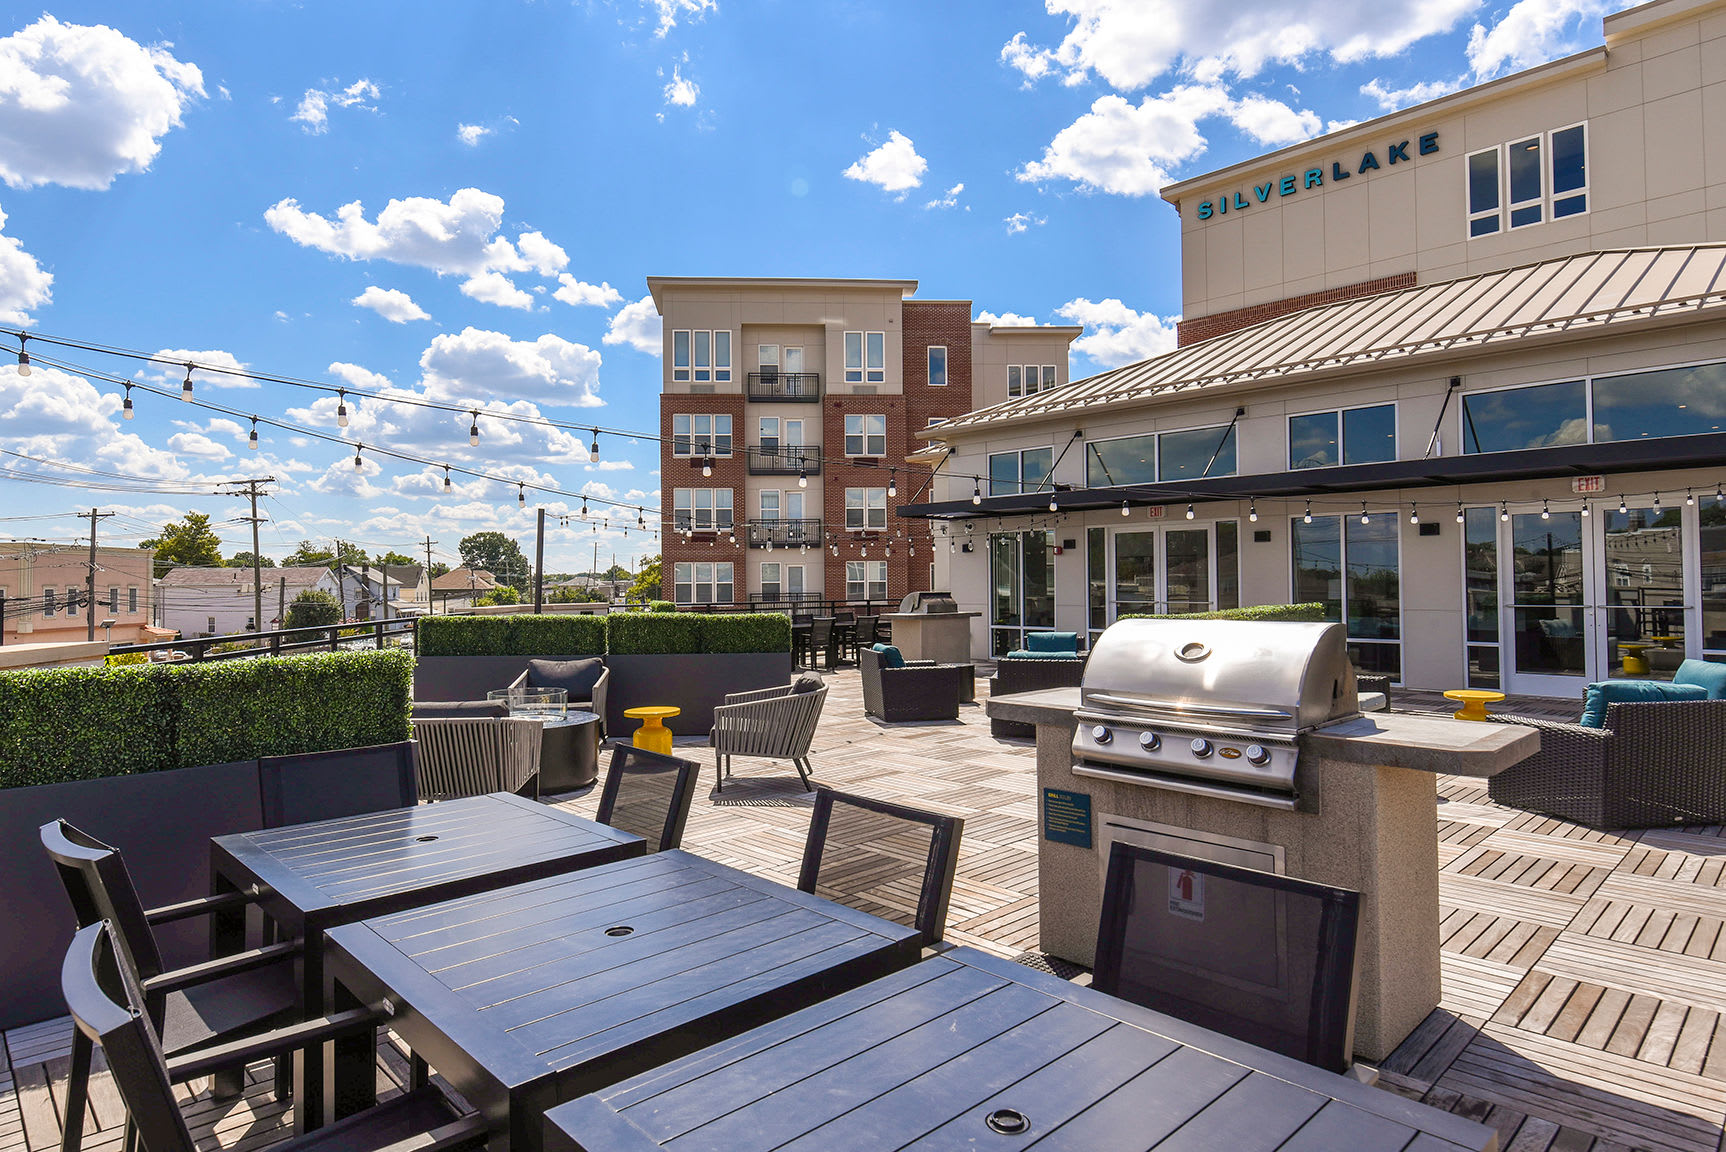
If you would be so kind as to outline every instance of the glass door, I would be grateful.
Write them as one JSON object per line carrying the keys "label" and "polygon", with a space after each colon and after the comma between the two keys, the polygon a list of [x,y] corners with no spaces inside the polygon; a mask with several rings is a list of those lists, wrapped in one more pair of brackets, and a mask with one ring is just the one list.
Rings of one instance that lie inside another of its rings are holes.
{"label": "glass door", "polygon": [[1683,523],[1683,508],[1629,507],[1623,514],[1614,509],[1597,514],[1601,534],[1600,627],[1606,646],[1599,680],[1613,677],[1669,680],[1686,654],[1689,610],[1696,598],[1686,595],[1686,535]]}
{"label": "glass door", "polygon": [[1113,599],[1110,622],[1126,614],[1158,614],[1161,610],[1157,593],[1156,558],[1158,533],[1154,530],[1117,532],[1114,536]]}
{"label": "glass door", "polygon": [[1169,614],[1211,611],[1214,606],[1211,555],[1211,528],[1167,529],[1164,533],[1164,562],[1162,568],[1162,598]]}
{"label": "glass door", "polygon": [[990,534],[989,540],[991,585],[990,605],[991,654],[997,656],[1025,648],[1024,635],[1027,630],[1051,630],[1054,626],[1054,534],[1048,530]]}
{"label": "glass door", "polygon": [[1125,615],[1156,615],[1211,611],[1238,598],[1238,577],[1228,575],[1229,596],[1219,597],[1219,569],[1228,570],[1235,562],[1235,521],[1221,521],[1199,527],[1116,530],[1112,535],[1112,551],[1108,571],[1109,623]]}
{"label": "glass door", "polygon": [[1501,532],[1501,547],[1510,562],[1500,564],[1508,616],[1505,630],[1510,640],[1507,691],[1569,697],[1579,696],[1595,665],[1594,613],[1587,611],[1584,522],[1579,510],[1513,514]]}

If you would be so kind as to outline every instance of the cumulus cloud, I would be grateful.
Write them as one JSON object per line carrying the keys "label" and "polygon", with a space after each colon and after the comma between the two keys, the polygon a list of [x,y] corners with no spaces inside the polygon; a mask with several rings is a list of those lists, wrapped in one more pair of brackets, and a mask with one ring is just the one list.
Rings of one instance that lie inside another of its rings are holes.
{"label": "cumulus cloud", "polygon": [[975,322],[1005,327],[1025,327],[1036,326],[1037,322],[1034,317],[1010,312],[998,314],[985,310],[979,312]]}
{"label": "cumulus cloud", "polygon": [[1002,220],[1009,235],[1025,232],[1029,227],[1042,225],[1046,223],[1046,218],[1029,212],[1018,212]]}
{"label": "cumulus cloud", "polygon": [[925,209],[950,208],[958,206],[960,197],[966,185],[960,181],[948,189],[940,196],[925,203]]}
{"label": "cumulus cloud", "polygon": [[380,90],[374,82],[362,78],[344,88],[329,90],[315,88],[307,89],[289,120],[299,123],[308,134],[322,134],[328,131],[328,111],[333,106],[339,108],[357,108],[363,111],[376,111],[375,101],[380,97]]}
{"label": "cumulus cloud", "polygon": [[693,107],[697,102],[700,90],[699,85],[693,80],[682,77],[679,66],[674,66],[671,81],[663,87],[663,97],[666,104],[686,108]]}
{"label": "cumulus cloud", "polygon": [[42,268],[35,257],[24,249],[21,240],[2,234],[7,216],[0,210],[0,322],[22,326],[34,323],[27,312],[51,302],[51,287],[54,277]]}
{"label": "cumulus cloud", "polygon": [[230,459],[233,454],[227,447],[200,433],[179,433],[169,437],[166,443],[168,449],[178,454],[216,461]]}
{"label": "cumulus cloud", "polygon": [[1394,89],[1386,87],[1382,81],[1376,77],[1360,87],[1360,92],[1376,101],[1382,110],[1387,112],[1435,99],[1459,90],[1465,82],[1463,76],[1452,80],[1439,80],[1417,83],[1404,88]]}
{"label": "cumulus cloud", "polygon": [[[6,429],[7,443],[13,450],[40,457],[70,461],[158,479],[195,480],[194,472],[174,453],[151,445],[117,424],[121,401],[117,394],[99,392],[83,377],[39,365],[27,379],[12,372],[0,372],[0,425]],[[14,466],[29,469],[29,465],[15,462]]]}
{"label": "cumulus cloud", "polygon": [[181,124],[185,106],[205,94],[200,69],[173,57],[167,45],[144,47],[111,27],[68,24],[46,15],[0,41],[0,178],[16,189],[51,183],[92,190],[106,188],[118,174],[147,170],[160,151],[160,137]]}
{"label": "cumulus cloud", "polygon": [[1034,182],[1065,179],[1090,189],[1130,196],[1151,194],[1168,181],[1171,168],[1204,152],[1207,142],[1196,126],[1199,119],[1226,111],[1230,103],[1227,92],[1219,87],[1186,85],[1155,97],[1147,96],[1136,106],[1117,95],[1104,95],[1093,102],[1091,109],[1057,134],[1039,159],[1028,163],[1016,174],[1019,181]]}
{"label": "cumulus cloud", "polygon": [[194,364],[198,366],[192,373],[194,388],[209,387],[245,389],[260,388],[259,383],[240,375],[227,373],[222,369],[231,369],[238,373],[247,370],[247,364],[224,350],[201,350],[173,348],[158,350],[154,355],[156,360],[166,362],[138,375],[163,387],[179,388],[186,374],[185,364]]}
{"label": "cumulus cloud", "polygon": [[542,277],[553,277],[567,267],[569,258],[565,250],[545,237],[542,233],[535,231],[520,234],[516,242],[517,249],[530,268]]}
{"label": "cumulus cloud", "polygon": [[646,0],[647,6],[656,14],[658,21],[655,36],[662,38],[682,19],[696,20],[718,9],[717,0]]}
{"label": "cumulus cloud", "polygon": [[500,272],[488,271],[465,280],[460,287],[461,293],[479,301],[522,310],[531,310],[533,306],[533,297]]}
{"label": "cumulus cloud", "polygon": [[430,315],[426,312],[405,292],[394,289],[383,289],[373,285],[367,287],[362,293],[351,300],[354,305],[372,310],[387,320],[397,324],[409,321],[430,319]]}
{"label": "cumulus cloud", "polygon": [[590,407],[604,404],[598,394],[601,354],[585,346],[548,333],[533,341],[516,341],[501,333],[468,327],[458,334],[446,334],[435,337],[419,361],[427,381],[471,394],[525,399],[561,406]]}
{"label": "cumulus cloud", "polygon": [[1232,124],[1262,145],[1277,147],[1309,139],[1321,132],[1321,119],[1311,110],[1297,110],[1279,101],[1262,96],[1250,95],[1230,104],[1227,114]]}
{"label": "cumulus cloud", "polygon": [[662,355],[662,318],[649,295],[623,307],[612,318],[603,339],[604,344],[625,344],[639,351],[656,356]]}
{"label": "cumulus cloud", "polygon": [[1135,311],[1114,297],[1094,302],[1081,296],[1055,309],[1057,315],[1084,326],[1088,331],[1073,343],[1072,348],[1104,368],[1114,367],[1170,351],[1176,346],[1176,317],[1160,318],[1153,313]]}
{"label": "cumulus cloud", "polygon": [[483,137],[492,133],[492,128],[477,124],[457,124],[457,136],[461,143],[469,147],[476,147]]}
{"label": "cumulus cloud", "polygon": [[885,142],[856,161],[842,172],[843,176],[850,179],[874,184],[886,191],[900,194],[900,199],[910,189],[920,186],[928,165],[926,160],[916,152],[913,142],[897,130],[892,130]]}
{"label": "cumulus cloud", "polygon": [[623,301],[622,294],[606,282],[596,285],[580,281],[570,273],[563,273],[558,277],[560,286],[553,294],[554,299],[575,306],[591,305],[608,308]]}
{"label": "cumulus cloud", "polygon": [[1617,6],[1598,0],[1518,0],[1498,23],[1489,29],[1478,23],[1472,26],[1466,54],[1476,79],[1487,79],[1507,71],[1527,68],[1579,50],[1594,40],[1600,18]]}

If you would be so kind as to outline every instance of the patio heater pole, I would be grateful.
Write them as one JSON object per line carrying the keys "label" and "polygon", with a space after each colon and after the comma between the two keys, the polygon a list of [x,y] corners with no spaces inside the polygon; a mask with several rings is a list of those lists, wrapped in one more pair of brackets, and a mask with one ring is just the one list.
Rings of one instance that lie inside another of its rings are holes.
{"label": "patio heater pole", "polygon": [[536,554],[534,582],[534,614],[543,614],[544,545],[545,539],[545,509],[542,504],[537,510]]}

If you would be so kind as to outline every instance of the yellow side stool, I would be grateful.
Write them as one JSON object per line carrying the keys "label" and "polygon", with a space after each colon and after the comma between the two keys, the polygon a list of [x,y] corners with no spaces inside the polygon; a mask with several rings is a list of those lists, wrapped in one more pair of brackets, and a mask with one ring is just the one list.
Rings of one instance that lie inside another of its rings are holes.
{"label": "yellow side stool", "polygon": [[1452,715],[1457,719],[1471,721],[1486,721],[1489,715],[1483,706],[1487,703],[1495,703],[1504,699],[1506,695],[1501,691],[1476,689],[1445,690],[1444,697],[1462,703],[1463,707]]}
{"label": "yellow side stool", "polygon": [[624,710],[624,716],[642,720],[642,725],[634,733],[632,742],[635,747],[664,755],[673,754],[673,732],[662,724],[663,720],[680,714],[680,708],[671,706],[644,706]]}

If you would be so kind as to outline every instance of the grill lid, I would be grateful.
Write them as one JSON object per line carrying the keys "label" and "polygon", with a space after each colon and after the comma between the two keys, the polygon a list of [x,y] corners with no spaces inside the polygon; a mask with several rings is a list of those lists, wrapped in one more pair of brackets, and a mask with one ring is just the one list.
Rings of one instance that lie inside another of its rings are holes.
{"label": "grill lid", "polygon": [[904,597],[899,609],[900,613],[932,614],[941,613],[956,613],[957,606],[949,591],[914,591]]}

